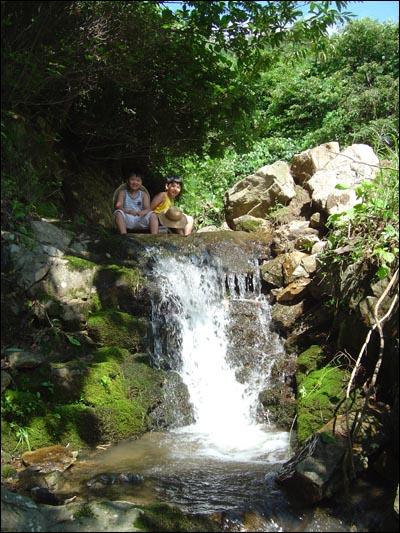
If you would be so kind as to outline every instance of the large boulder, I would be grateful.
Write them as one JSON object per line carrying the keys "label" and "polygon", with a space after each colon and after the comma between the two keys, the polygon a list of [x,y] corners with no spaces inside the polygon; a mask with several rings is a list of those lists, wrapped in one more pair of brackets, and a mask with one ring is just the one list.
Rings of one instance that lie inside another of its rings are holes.
{"label": "large boulder", "polygon": [[296,182],[303,186],[316,172],[322,169],[340,153],[339,143],[335,142],[330,142],[304,151],[299,154],[296,154],[292,159],[290,169],[291,174]]}
{"label": "large boulder", "polygon": [[285,205],[295,196],[295,184],[290,172],[288,164],[282,161],[278,161],[271,165],[266,165],[237,183],[225,193],[224,201],[226,221],[231,229],[236,229],[234,219],[246,215],[250,215],[254,217],[265,218],[272,207],[279,203]]}
{"label": "large boulder", "polygon": [[340,437],[333,437],[327,433],[315,433],[309,437],[303,448],[289,461],[283,465],[276,477],[276,481],[290,491],[294,492],[298,498],[307,504],[314,504],[332,496],[339,491],[344,489],[344,481],[342,463],[345,456],[347,441]]}
{"label": "large boulder", "polygon": [[[341,152],[336,157],[326,164],[322,170],[318,170],[305,184],[311,193],[313,203],[329,216],[349,209],[360,202],[354,189],[364,181],[374,179],[379,169],[379,160],[371,147],[363,144],[354,144]],[[341,186],[340,190],[336,186]]]}

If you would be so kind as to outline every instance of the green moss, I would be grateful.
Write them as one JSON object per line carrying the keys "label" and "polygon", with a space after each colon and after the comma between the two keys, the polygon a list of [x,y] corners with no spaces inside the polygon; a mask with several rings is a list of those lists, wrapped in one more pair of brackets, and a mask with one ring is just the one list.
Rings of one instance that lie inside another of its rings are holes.
{"label": "green moss", "polygon": [[118,271],[119,272],[121,281],[131,288],[132,292],[137,292],[141,284],[145,283],[145,278],[139,274],[139,273],[136,269],[120,267]]}
{"label": "green moss", "polygon": [[165,376],[163,371],[151,368],[147,362],[142,362],[142,358],[140,355],[136,357],[131,356],[125,360],[122,366],[122,370],[129,389],[129,399],[134,402],[138,402],[146,407],[147,412],[149,412],[162,401],[162,386],[164,382]]}
{"label": "green moss", "polygon": [[185,515],[182,511],[177,508],[163,503],[150,505],[145,507],[140,507],[143,511],[133,525],[141,531],[156,532],[216,532],[220,530],[218,524],[209,517],[205,515]]}
{"label": "green moss", "polygon": [[2,419],[2,449],[10,453],[17,451],[21,453],[30,449],[36,449],[52,445],[60,444],[65,445],[69,443],[74,448],[80,449],[95,446],[101,442],[101,434],[98,428],[98,422],[94,410],[81,404],[72,404],[57,407],[57,411],[48,411],[45,415],[32,417],[27,425],[19,425],[13,421],[9,423]]}
{"label": "green moss", "polygon": [[317,345],[313,345],[299,355],[296,362],[296,378],[297,386],[299,387],[305,376],[319,367],[323,357],[323,353],[322,348]]}
{"label": "green moss", "polygon": [[[53,416],[49,413],[42,417],[34,417],[30,422],[28,430],[29,438],[32,449],[37,449],[51,445],[61,444],[66,445],[72,439],[62,440],[62,435],[58,434],[54,429],[53,422],[57,424],[56,419],[52,420]],[[70,435],[66,435],[67,439]]]}
{"label": "green moss", "polygon": [[95,340],[104,345],[111,346],[117,346],[121,348],[125,348],[133,352],[143,351],[147,325],[145,320],[128,314],[114,311],[102,311],[92,315],[88,318],[88,328],[90,336]]}
{"label": "green moss", "polygon": [[22,426],[27,425],[32,416],[43,415],[46,411],[46,407],[39,394],[26,390],[7,389],[2,396],[2,416],[6,421],[15,422]]}
{"label": "green moss", "polygon": [[342,369],[328,365],[321,369],[313,371],[304,377],[297,392],[297,437],[299,444],[303,444],[308,437],[317,431],[326,423],[331,419],[339,402],[344,398],[345,392],[345,385],[347,382],[347,373]]}
{"label": "green moss", "polygon": [[325,431],[324,431],[320,433],[322,441],[327,444],[333,444],[338,442],[338,439],[333,435]]}
{"label": "green moss", "polygon": [[119,265],[115,264],[109,264],[103,268],[103,270],[110,271],[114,271],[120,273],[118,274],[123,274],[129,277],[132,275],[134,277],[138,279],[145,279],[140,275],[138,270]]}
{"label": "green moss", "polygon": [[12,455],[15,451],[17,449],[19,440],[16,435],[15,431],[13,431],[11,425],[1,416],[1,444],[2,454],[5,452]]}
{"label": "green moss", "polygon": [[145,278],[141,275],[138,269],[131,267],[121,266],[112,264],[102,267],[99,271],[98,275],[102,275],[100,274],[111,276],[112,279],[122,280],[127,283],[127,285],[134,287],[134,288],[139,286],[139,284],[145,282]]}
{"label": "green moss", "polygon": [[16,469],[9,465],[1,465],[1,477],[3,478],[7,478],[12,477],[17,473]]}
{"label": "green moss", "polygon": [[126,397],[127,391],[123,383],[123,378],[121,369],[117,362],[111,360],[91,365],[90,372],[86,379],[82,392],[82,399],[86,404],[100,406],[105,405],[109,405],[111,401]]}
{"label": "green moss", "polygon": [[97,264],[87,260],[73,256],[65,255],[64,258],[68,261],[68,265],[67,263],[69,269],[75,271],[80,271],[97,268]]}
{"label": "green moss", "polygon": [[96,516],[89,504],[83,504],[73,513],[73,517],[76,521],[82,518],[92,518],[90,519],[96,518]]}
{"label": "green moss", "polygon": [[114,346],[107,346],[97,349],[92,355],[96,363],[104,362],[112,360],[119,362],[122,362],[130,356],[130,352],[126,349],[121,348]]}
{"label": "green moss", "polygon": [[97,292],[92,292],[90,296],[89,309],[89,313],[95,314],[101,312],[102,308],[102,306],[100,298],[98,292],[96,291]]}
{"label": "green moss", "polygon": [[147,313],[139,311],[144,305],[148,305],[148,299],[147,295],[144,291],[147,281],[140,273],[135,266],[126,267],[113,264],[108,266],[104,266],[97,271],[94,277],[94,284],[99,295],[103,310],[117,310],[128,311],[131,315],[138,316],[142,316]]}
{"label": "green moss", "polygon": [[82,401],[86,404],[92,406],[95,412],[100,430],[104,439],[119,440],[142,434],[148,430],[148,415],[153,405],[160,401],[161,390],[160,386],[162,373],[134,360],[124,362],[123,367],[115,360],[112,359],[92,365],[82,391]]}
{"label": "green moss", "polygon": [[140,354],[136,358],[128,350],[115,347],[103,347],[92,354],[88,362],[76,362],[54,363],[16,374],[18,389],[7,389],[2,395],[2,442],[3,450],[13,452],[17,447],[20,452],[28,450],[27,443],[18,438],[17,432],[19,427],[26,431],[31,448],[68,443],[77,448],[93,447],[106,440],[119,440],[138,436],[149,430],[149,414],[153,408],[161,402],[162,385],[164,372],[149,367],[147,358]]}
{"label": "green moss", "polygon": [[47,426],[56,443],[68,443],[75,448],[81,448],[94,447],[103,441],[100,426],[100,422],[95,409],[80,402],[59,406],[57,410],[60,418],[53,418],[47,421]]}

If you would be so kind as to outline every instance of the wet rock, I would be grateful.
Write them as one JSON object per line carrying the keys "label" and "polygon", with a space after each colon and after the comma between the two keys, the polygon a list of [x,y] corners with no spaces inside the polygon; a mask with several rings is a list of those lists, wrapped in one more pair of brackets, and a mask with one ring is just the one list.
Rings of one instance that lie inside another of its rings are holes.
{"label": "wet rock", "polygon": [[40,365],[44,362],[45,358],[43,355],[27,351],[19,350],[7,350],[7,356],[9,364],[12,369],[26,368],[32,368],[36,367]]}
{"label": "wet rock", "polygon": [[303,448],[291,459],[283,465],[276,478],[277,483],[284,486],[300,500],[308,504],[314,504],[333,495],[343,488],[343,468],[342,463],[346,449],[347,439],[340,437],[332,437],[326,433],[314,433],[306,442]]}
{"label": "wet rock", "polygon": [[1,370],[1,392],[2,392],[8,387],[12,380],[12,379],[9,373],[5,371]]}
{"label": "wet rock", "polygon": [[118,474],[101,474],[93,478],[88,482],[87,481],[87,486],[91,488],[96,488],[100,485],[104,486],[109,485],[127,483],[140,483],[144,481],[143,477],[141,475],[129,473],[120,473]]}
{"label": "wet rock", "polygon": [[33,487],[31,490],[31,495],[33,500],[38,503],[49,505],[62,505],[65,501],[62,499],[49,489],[44,487]]}
{"label": "wet rock", "polygon": [[143,512],[132,503],[120,501],[103,501],[99,503],[92,502],[87,504],[73,503],[58,506],[36,503],[30,498],[16,494],[2,488],[1,492],[2,504],[2,531],[13,532],[31,531],[74,532],[91,532],[95,531],[110,532],[126,532],[139,531],[133,524]]}
{"label": "wet rock", "polygon": [[29,467],[42,473],[48,473],[54,471],[63,471],[69,468],[76,460],[78,452],[74,451],[70,451],[67,447],[57,445],[55,446],[51,446],[38,449],[38,450],[26,452],[22,454],[22,458],[24,465]]}

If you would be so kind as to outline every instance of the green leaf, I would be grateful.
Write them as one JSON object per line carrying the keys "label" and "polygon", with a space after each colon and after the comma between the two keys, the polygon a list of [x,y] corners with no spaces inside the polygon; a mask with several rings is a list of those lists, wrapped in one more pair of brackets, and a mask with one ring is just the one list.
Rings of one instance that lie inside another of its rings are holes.
{"label": "green leaf", "polygon": [[19,232],[25,235],[29,235],[29,231],[23,226],[19,226],[18,228]]}
{"label": "green leaf", "polygon": [[379,279],[385,279],[388,275],[390,271],[389,267],[387,265],[383,265],[378,269],[377,273],[376,273]]}
{"label": "green leaf", "polygon": [[347,213],[343,212],[340,212],[342,213],[337,213],[329,216],[327,222],[327,226],[333,224],[340,219]]}
{"label": "green leaf", "polygon": [[376,255],[377,254],[385,261],[390,264],[391,263],[394,261],[395,257],[395,256],[393,253],[383,249],[384,248],[379,248],[375,249],[372,255]]}
{"label": "green leaf", "polygon": [[345,190],[352,189],[352,187],[347,185],[339,184],[338,183],[335,187],[335,189],[341,190]]}
{"label": "green leaf", "polygon": [[76,346],[80,346],[81,345],[80,341],[79,341],[73,337],[67,334],[68,335],[66,335],[70,343]]}
{"label": "green leaf", "polygon": [[384,230],[383,233],[386,237],[392,237],[397,236],[398,232],[398,229],[394,228],[394,226],[392,225],[387,225]]}

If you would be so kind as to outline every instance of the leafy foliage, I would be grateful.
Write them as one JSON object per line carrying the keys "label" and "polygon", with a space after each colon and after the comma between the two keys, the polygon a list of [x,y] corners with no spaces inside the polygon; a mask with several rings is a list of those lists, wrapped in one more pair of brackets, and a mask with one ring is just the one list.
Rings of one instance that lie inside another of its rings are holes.
{"label": "leafy foliage", "polygon": [[157,170],[164,175],[180,174],[185,184],[180,204],[186,212],[193,214],[197,227],[212,225],[220,226],[224,221],[224,206],[223,201],[225,192],[237,181],[254,172],[255,169],[274,162],[278,159],[290,160],[298,150],[298,145],[290,139],[280,138],[272,138],[258,141],[254,143],[251,151],[244,154],[239,154],[233,150],[226,150],[224,156],[219,158],[213,158],[207,155],[201,158],[196,155],[179,158],[170,156],[165,159],[165,164]]}
{"label": "leafy foliage", "polygon": [[399,198],[398,175],[398,151],[393,153],[393,168],[382,169],[374,181],[365,181],[355,188],[358,203],[349,210],[328,217],[327,225],[331,230],[329,237],[330,244],[333,249],[346,245],[351,245],[351,257],[354,262],[361,259],[367,262],[371,261],[377,264],[376,275],[381,279],[388,276],[392,266],[398,264],[399,248]]}
{"label": "leafy foliage", "polygon": [[[237,180],[275,159],[289,160],[294,153],[326,141],[379,143],[398,136],[398,26],[365,20],[348,23],[352,15],[345,11],[348,2],[222,2],[182,2],[181,8],[173,11],[162,2],[79,1],[33,2],[6,1],[2,3],[2,123],[3,155],[2,224],[24,233],[27,219],[38,216],[69,217],[75,191],[84,196],[87,175],[121,176],[134,166],[148,173],[150,191],[155,193],[167,173],[181,173],[186,183],[181,203],[200,225],[223,222],[223,192]],[[329,28],[346,23],[341,32],[329,37]]]}
{"label": "leafy foliage", "polygon": [[[251,82],[258,74],[262,61],[262,50],[280,45],[286,41],[293,43],[312,42],[316,46],[327,45],[327,26],[349,17],[342,12],[347,2],[310,2],[311,17],[306,20],[297,2],[183,2],[182,9],[173,12],[161,2],[112,2],[90,1],[56,2],[10,2],[2,2],[2,47],[4,70],[3,81],[7,89],[5,107],[24,116],[36,110],[82,155],[89,159],[103,160],[128,157],[147,162],[167,147],[177,153],[190,150],[202,151],[205,142],[213,150],[225,145],[225,140],[241,145],[249,130],[250,123],[247,118],[254,108]],[[336,4],[337,10],[329,5]]]}
{"label": "leafy foliage", "polygon": [[375,145],[378,140],[398,135],[398,24],[383,24],[367,19],[349,23],[342,31],[333,35],[330,41],[331,48],[324,61],[317,61],[308,53],[304,59],[293,64],[290,48],[283,46],[281,59],[277,66],[263,73],[263,81],[259,91],[259,107],[262,120],[260,127],[262,134],[271,136],[278,133],[293,138],[302,137],[304,149],[337,139],[343,146],[358,142]]}

